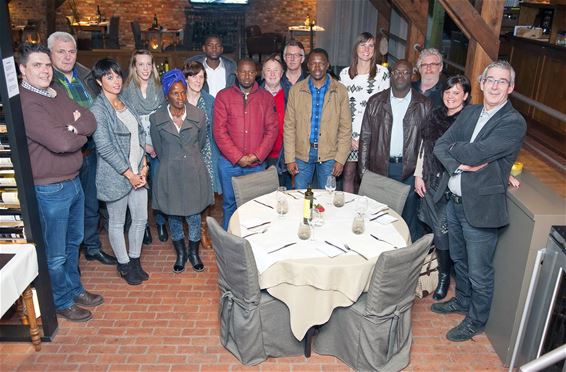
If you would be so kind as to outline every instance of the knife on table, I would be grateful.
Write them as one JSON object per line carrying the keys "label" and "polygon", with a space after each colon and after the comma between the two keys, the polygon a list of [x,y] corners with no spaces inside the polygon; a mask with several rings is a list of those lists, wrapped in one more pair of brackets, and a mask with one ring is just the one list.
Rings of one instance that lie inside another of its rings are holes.
{"label": "knife on table", "polygon": [[298,242],[291,242],[293,243],[289,243],[284,245],[283,246],[273,250],[271,251],[269,251],[266,253],[270,254],[278,251],[288,247],[296,244]]}
{"label": "knife on table", "polygon": [[255,202],[262,205],[272,209],[274,208],[272,206],[259,201],[254,199],[254,203]]}

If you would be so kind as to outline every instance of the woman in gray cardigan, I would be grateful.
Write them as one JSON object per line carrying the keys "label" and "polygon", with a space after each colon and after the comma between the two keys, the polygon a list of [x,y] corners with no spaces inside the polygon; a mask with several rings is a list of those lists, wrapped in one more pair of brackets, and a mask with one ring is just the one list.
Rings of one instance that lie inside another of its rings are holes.
{"label": "woman in gray cardigan", "polygon": [[[204,266],[199,256],[199,248],[201,237],[201,213],[212,201],[213,195],[209,175],[202,157],[201,152],[207,142],[207,131],[204,113],[199,109],[187,103],[185,78],[180,70],[174,69],[162,75],[162,87],[168,104],[162,106],[150,116],[150,132],[154,148],[160,161],[157,177],[153,184],[152,205],[168,215],[169,226],[173,243],[177,256],[173,271],[177,273],[183,272],[187,257],[195,271],[202,271]],[[183,227],[183,219],[187,221],[189,228],[189,242],[188,255],[185,247]]]}
{"label": "woman in gray cardigan", "polygon": [[[93,69],[93,75],[102,89],[91,109],[97,121],[97,128],[93,136],[97,150],[97,165],[96,182],[98,199],[106,202],[109,218],[108,234],[110,243],[118,262],[118,271],[128,284],[136,285],[149,278],[148,274],[142,269],[140,262],[142,242],[147,219],[147,200],[146,180],[148,168],[144,154],[145,134],[142,126],[133,112],[120,98],[122,87],[122,70],[114,60],[106,58],[97,61]],[[132,223],[128,232],[129,252],[126,248],[124,229],[126,214],[128,207],[132,218]]]}

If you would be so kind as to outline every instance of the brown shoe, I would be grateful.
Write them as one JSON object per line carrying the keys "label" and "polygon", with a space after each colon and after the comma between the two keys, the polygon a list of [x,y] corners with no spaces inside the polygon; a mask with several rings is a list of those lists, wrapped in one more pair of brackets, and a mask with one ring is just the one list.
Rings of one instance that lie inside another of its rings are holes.
{"label": "brown shoe", "polygon": [[64,309],[55,311],[57,314],[65,318],[70,321],[77,322],[86,322],[92,318],[92,313],[88,310],[82,308],[76,305],[72,305],[71,307]]}
{"label": "brown shoe", "polygon": [[74,298],[75,303],[82,306],[92,307],[97,306],[103,303],[104,301],[102,296],[100,295],[94,294],[89,292],[85,290],[82,294],[79,295]]}

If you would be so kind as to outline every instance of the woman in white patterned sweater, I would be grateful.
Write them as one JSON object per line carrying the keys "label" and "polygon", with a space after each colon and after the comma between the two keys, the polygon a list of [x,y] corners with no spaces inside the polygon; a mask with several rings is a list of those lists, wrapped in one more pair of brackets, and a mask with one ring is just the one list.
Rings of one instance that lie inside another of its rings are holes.
{"label": "woman in white patterned sweater", "polygon": [[340,74],[340,80],[347,88],[349,97],[349,101],[352,117],[352,144],[351,151],[344,168],[343,179],[343,190],[351,193],[355,192],[359,183],[359,179],[356,183],[356,172],[358,157],[358,146],[362,120],[367,102],[369,97],[390,87],[389,73],[387,69],[377,64],[377,54],[375,48],[375,38],[371,33],[363,32],[357,36],[352,52],[352,61],[350,66],[343,69]]}

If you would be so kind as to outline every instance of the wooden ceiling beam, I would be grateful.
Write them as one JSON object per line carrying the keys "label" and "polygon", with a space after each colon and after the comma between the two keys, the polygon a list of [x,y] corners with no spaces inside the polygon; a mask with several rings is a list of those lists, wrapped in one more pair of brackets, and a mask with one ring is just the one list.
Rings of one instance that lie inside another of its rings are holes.
{"label": "wooden ceiling beam", "polygon": [[499,51],[499,33],[501,25],[501,19],[503,11],[504,0],[483,1],[478,5],[481,9],[481,15],[468,1],[460,0],[438,0],[452,19],[462,31],[468,39],[477,41],[482,48],[492,60],[497,59]]}

